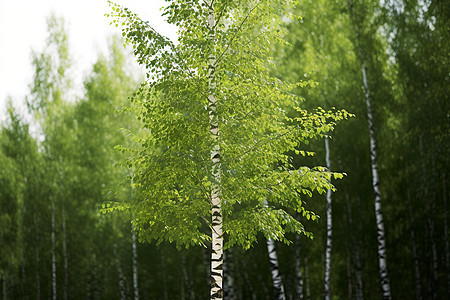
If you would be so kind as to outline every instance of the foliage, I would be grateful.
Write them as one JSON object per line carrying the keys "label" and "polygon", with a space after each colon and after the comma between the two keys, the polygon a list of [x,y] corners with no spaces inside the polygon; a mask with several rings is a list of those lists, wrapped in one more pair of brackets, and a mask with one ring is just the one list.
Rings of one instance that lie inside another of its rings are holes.
{"label": "foliage", "polygon": [[[209,57],[217,53],[215,75],[218,106],[216,113],[219,121],[219,142],[221,154],[221,186],[224,216],[224,230],[228,236],[228,246],[238,244],[248,249],[256,239],[256,234],[261,231],[268,238],[289,242],[284,236],[285,232],[310,233],[286,211],[293,210],[300,212],[309,219],[317,216],[301,207],[301,195],[309,195],[314,191],[321,193],[330,188],[330,173],[320,167],[294,169],[288,151],[300,152],[301,144],[308,143],[309,139],[322,136],[334,128],[335,122],[349,117],[346,111],[326,111],[320,108],[312,114],[301,108],[301,99],[290,92],[293,88],[309,84],[302,81],[295,84],[285,83],[270,75],[267,61],[271,61],[271,52],[267,44],[275,44],[283,38],[279,14],[292,3],[281,4],[277,1],[250,1],[243,3],[221,1],[214,3],[216,19],[215,40],[208,39],[207,9],[212,3],[205,1],[192,1],[188,6],[182,1],[173,1],[164,11],[168,22],[180,26],[178,44],[162,36],[126,8],[111,3],[113,23],[123,25],[122,34],[128,43],[132,44],[137,61],[147,67],[147,79],[132,98],[146,132],[145,136],[137,139],[142,148],[127,162],[136,169],[133,179],[139,193],[135,200],[126,204],[114,204],[104,211],[131,208],[135,217],[134,221],[141,240],[174,241],[179,245],[205,244],[210,238],[203,228],[211,225],[209,200],[213,178],[211,173],[212,163],[209,157],[215,142],[209,135],[208,95]],[[294,118],[287,117],[286,112],[290,107],[296,109],[300,115]],[[264,199],[272,205],[264,207]]]}

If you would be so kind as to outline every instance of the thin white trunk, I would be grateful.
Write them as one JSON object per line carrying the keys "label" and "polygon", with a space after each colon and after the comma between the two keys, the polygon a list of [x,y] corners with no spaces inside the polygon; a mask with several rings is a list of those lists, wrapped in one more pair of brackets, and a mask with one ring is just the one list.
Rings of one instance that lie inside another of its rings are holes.
{"label": "thin white trunk", "polygon": [[303,300],[303,279],[301,271],[301,257],[300,240],[300,236],[298,233],[296,236],[296,246],[295,250],[296,264],[296,290],[297,300]]}
{"label": "thin white trunk", "polygon": [[[182,268],[184,279],[184,281],[187,286],[188,293],[189,295],[189,299],[191,300],[195,299],[195,291],[193,287],[193,283],[191,278],[188,273],[187,269],[186,258],[184,253],[181,254],[182,262]],[[183,286],[184,288],[184,283]]]}
{"label": "thin white trunk", "polygon": [[51,246],[52,268],[52,299],[55,300],[57,299],[57,287],[56,268],[56,236],[55,215],[55,205],[53,197],[51,197]]}
{"label": "thin white trunk", "polygon": [[[327,236],[325,256],[325,267],[324,288],[324,299],[329,300],[330,298],[330,281],[331,261],[332,239],[332,193],[331,189],[328,189],[327,194],[327,202],[326,206],[327,220]],[[329,154],[329,142],[328,137],[325,137],[326,162],[328,171],[331,170]]]}
{"label": "thin white trunk", "polygon": [[212,224],[212,241],[211,264],[211,287],[210,296],[211,300],[223,300],[223,243],[222,220],[221,197],[221,170],[220,155],[219,132],[219,128],[217,112],[216,83],[215,73],[216,71],[215,38],[215,5],[213,0],[208,5],[208,16],[209,34],[208,39],[211,46],[211,52],[209,56],[208,77],[208,84],[209,94],[208,92],[210,125],[209,131],[214,142],[213,148],[211,152],[213,181],[211,185],[211,202]]}
{"label": "thin white trunk", "polygon": [[[65,207],[64,203],[63,184],[63,177],[62,172],[63,171],[59,170],[59,184],[60,188],[59,192],[61,204],[62,224],[62,236],[63,242],[62,240],[63,252],[63,260],[64,276],[63,295],[63,299],[66,300],[68,299],[68,262],[67,245],[66,224]],[[60,165],[62,165],[61,160],[60,158]]]}
{"label": "thin white trunk", "polygon": [[137,259],[137,252],[136,237],[134,225],[132,223],[132,245],[133,265],[133,280],[134,294],[134,298],[135,300],[139,300],[139,296],[138,279]]}
{"label": "thin white trunk", "polygon": [[275,243],[271,238],[267,239],[267,245],[271,272],[274,291],[274,295],[275,299],[284,300],[286,299],[280,271],[278,261],[275,245]]}
{"label": "thin white trunk", "polygon": [[416,293],[416,298],[418,299],[422,299],[421,285],[421,281],[419,264],[419,260],[417,255],[417,251],[415,233],[413,225],[413,221],[412,208],[411,198],[409,186],[407,188],[408,207],[409,213],[410,229],[412,246],[414,265],[415,269]]}
{"label": "thin white trunk", "polygon": [[375,207],[377,231],[379,266],[379,273],[381,282],[383,299],[392,299],[387,266],[387,258],[385,240],[385,233],[381,201],[381,193],[379,187],[379,183],[377,159],[377,152],[375,135],[369,87],[366,72],[366,67],[364,59],[362,59],[362,67],[363,79],[367,109],[368,122],[369,126],[370,148],[372,171],[373,188],[375,199]]}
{"label": "thin white trunk", "polygon": [[[361,226],[359,221],[356,227],[357,232],[352,232],[351,235],[352,247],[351,245],[352,250],[352,254],[354,267],[355,281],[355,294],[356,300],[363,300],[362,276],[362,272],[360,256],[361,242],[359,238],[355,238],[355,235],[359,236],[361,232]],[[349,199],[349,195],[346,190],[346,199],[348,212],[348,216],[350,228],[354,228],[351,205]],[[358,209],[360,200],[358,195]]]}
{"label": "thin white trunk", "polygon": [[357,44],[360,54],[360,59],[362,67],[363,83],[365,94],[365,98],[367,109],[368,126],[369,130],[371,167],[372,171],[372,183],[373,187],[376,219],[378,248],[379,272],[383,300],[392,299],[388,273],[386,247],[385,242],[385,233],[381,200],[381,193],[379,187],[379,181],[377,159],[377,150],[375,133],[370,89],[367,74],[364,51],[361,45],[359,29],[353,17],[353,5],[352,0],[348,0],[351,17],[354,27],[357,40]]}
{"label": "thin white trunk", "polygon": [[224,274],[224,299],[229,300],[234,300],[235,298],[235,292],[234,273],[235,275],[234,268],[234,264],[233,257],[231,249],[226,250],[228,251],[224,251],[224,266],[223,270]]}
{"label": "thin white trunk", "polygon": [[[274,295],[275,299],[280,299],[285,300],[286,298],[280,270],[279,267],[275,243],[271,238],[267,238],[267,245],[271,272],[274,291]],[[268,206],[267,200],[264,200],[264,206]]]}
{"label": "thin white trunk", "polygon": [[118,281],[120,294],[120,298],[121,300],[125,300],[126,298],[126,289],[125,285],[124,276],[122,269],[120,260],[119,255],[117,249],[118,248],[116,243],[114,243],[113,248],[113,253],[115,258],[116,266],[118,274]]}

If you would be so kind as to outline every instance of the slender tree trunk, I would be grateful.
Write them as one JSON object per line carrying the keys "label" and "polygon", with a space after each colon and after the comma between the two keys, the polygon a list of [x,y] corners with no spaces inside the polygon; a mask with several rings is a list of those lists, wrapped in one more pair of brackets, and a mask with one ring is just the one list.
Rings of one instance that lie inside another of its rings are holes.
{"label": "slender tree trunk", "polygon": [[[360,261],[361,254],[360,256],[361,243],[360,239],[354,236],[356,235],[359,237],[361,233],[361,225],[359,221],[356,227],[356,232],[350,232],[352,247],[351,245],[353,261],[355,277],[355,294],[356,300],[363,300],[363,290],[361,260]],[[346,201],[348,213],[348,217],[350,228],[354,228],[353,218],[352,213],[351,204],[350,204],[348,191],[346,191]],[[358,209],[360,200],[358,195]]]}
{"label": "slender tree trunk", "polygon": [[[362,233],[361,224],[361,220],[358,220],[357,224],[357,228],[358,238],[356,239],[355,246],[354,260],[355,268],[355,272],[356,294],[356,300],[362,300],[364,299],[363,288],[362,271],[361,256],[361,240],[360,238]],[[358,211],[361,211],[361,207],[360,203],[361,203],[359,194],[358,196],[357,194],[357,205]]]}
{"label": "slender tree trunk", "polygon": [[208,4],[208,23],[210,31],[208,38],[211,46],[211,51],[209,56],[208,79],[208,87],[209,91],[208,95],[209,105],[210,127],[209,129],[211,136],[214,141],[214,145],[210,155],[213,163],[212,170],[213,181],[211,187],[212,188],[211,195],[212,229],[211,275],[211,290],[210,294],[211,300],[223,300],[223,243],[222,220],[221,197],[221,170],[220,155],[219,132],[218,116],[217,115],[216,80],[215,76],[216,68],[215,41],[215,21],[214,0]]}
{"label": "slender tree trunk", "polygon": [[306,300],[310,300],[311,299],[310,286],[309,269],[308,257],[305,257],[304,262],[305,280],[306,298]]}
{"label": "slender tree trunk", "polygon": [[124,276],[119,256],[117,249],[118,248],[116,243],[115,242],[113,246],[114,248],[113,253],[115,258],[116,266],[118,274],[118,281],[120,294],[120,298],[121,300],[125,300],[126,298],[126,289],[125,285]]}
{"label": "slender tree trunk", "polygon": [[375,207],[377,230],[379,265],[379,271],[382,288],[382,295],[383,299],[392,299],[388,273],[386,248],[385,241],[385,233],[381,201],[381,193],[379,187],[379,183],[377,159],[377,152],[375,135],[372,110],[371,106],[370,91],[368,85],[368,81],[366,73],[366,66],[364,60],[362,62],[362,68],[367,110],[370,140],[370,148],[372,167],[372,171],[373,189],[375,197]]}
{"label": "slender tree trunk", "polygon": [[186,282],[187,287],[187,291],[189,295],[189,299],[191,300],[195,299],[195,291],[193,287],[193,283],[191,278],[188,273],[187,269],[186,258],[184,253],[181,254],[182,262],[182,268],[185,284]]}
{"label": "slender tree trunk", "polygon": [[224,251],[224,270],[223,268],[224,276],[224,299],[229,300],[234,300],[235,298],[235,290],[234,273],[235,275],[234,268],[234,261],[232,253],[232,249],[228,249],[227,251]]}
{"label": "slender tree trunk", "polygon": [[133,278],[134,296],[134,300],[139,300],[139,296],[138,279],[138,271],[137,266],[138,268],[137,261],[137,252],[136,237],[134,225],[132,223],[132,232],[131,230],[132,236],[132,245],[133,265]]}
{"label": "slender tree trunk", "polygon": [[408,206],[409,214],[410,228],[412,247],[413,257],[415,270],[416,292],[416,298],[418,299],[422,299],[421,284],[421,280],[419,264],[419,260],[417,255],[417,251],[415,233],[413,223],[412,207],[410,191],[409,184],[408,185],[407,190]]}
{"label": "slender tree trunk", "polygon": [[[271,272],[274,291],[274,299],[280,299],[285,300],[286,298],[280,270],[279,267],[277,255],[276,250],[275,243],[271,238],[267,238],[267,245]],[[264,206],[268,206],[267,200],[264,200]]]}
{"label": "slender tree trunk", "polygon": [[[332,239],[332,193],[331,189],[328,189],[327,194],[327,202],[326,206],[327,216],[327,236],[325,256],[325,266],[324,287],[324,297],[326,300],[330,300],[330,281],[331,261]],[[325,137],[326,162],[328,171],[331,170],[329,154],[329,142],[328,137]]]}
{"label": "slender tree trunk", "polygon": [[[65,202],[64,196],[63,179],[63,174],[60,168],[58,172],[59,174],[59,194],[61,205],[62,227],[62,235],[63,257],[64,280],[63,291],[63,299],[66,300],[68,299],[68,262],[67,245],[66,224]],[[60,156],[59,163],[61,168],[62,164],[62,160]]]}
{"label": "slender tree trunk", "polygon": [[296,273],[296,290],[297,300],[303,300],[303,279],[301,271],[301,253],[300,236],[298,233],[296,236],[296,244],[295,251],[296,263],[295,267]]}
{"label": "slender tree trunk", "polygon": [[56,267],[56,236],[55,215],[55,205],[53,197],[51,199],[51,244],[52,270],[52,299],[55,300],[57,299],[57,288]]}
{"label": "slender tree trunk", "polygon": [[275,245],[275,243],[271,238],[267,239],[267,246],[268,250],[270,267],[271,271],[273,285],[274,291],[274,299],[286,300],[283,284],[279,267],[277,255]]}
{"label": "slender tree trunk", "polygon": [[377,160],[378,160],[376,140],[374,125],[373,114],[371,99],[371,94],[368,81],[364,50],[361,45],[359,29],[353,17],[353,5],[352,0],[348,0],[351,17],[354,27],[357,40],[357,47],[359,48],[361,65],[362,65],[363,84],[365,93],[365,97],[367,109],[367,115],[369,131],[372,178],[374,197],[377,231],[378,250],[379,268],[379,274],[381,283],[382,295],[382,299],[392,299],[388,273],[386,247],[385,242],[385,233],[381,200],[381,193],[379,187],[379,180]]}
{"label": "slender tree trunk", "polygon": [[447,202],[446,181],[446,175],[444,172],[442,179],[443,189],[444,217],[444,237],[445,241],[446,257],[447,280],[447,297],[450,298],[450,252],[449,245],[448,232],[447,213],[448,215],[447,206]]}

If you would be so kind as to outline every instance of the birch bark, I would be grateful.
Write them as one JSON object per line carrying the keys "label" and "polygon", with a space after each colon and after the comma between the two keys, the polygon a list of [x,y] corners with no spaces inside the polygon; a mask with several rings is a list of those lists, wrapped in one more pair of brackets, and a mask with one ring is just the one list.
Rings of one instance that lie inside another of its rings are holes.
{"label": "birch bark", "polygon": [[211,285],[210,296],[211,300],[219,300],[223,299],[223,243],[222,220],[221,197],[221,186],[220,188],[221,178],[220,147],[219,142],[219,128],[217,112],[216,83],[215,72],[216,72],[215,35],[215,5],[213,0],[208,5],[208,16],[209,34],[208,39],[211,46],[211,52],[209,56],[208,77],[208,87],[209,91],[208,95],[210,124],[209,129],[214,144],[211,152],[213,181],[211,187],[212,237],[211,268]]}
{"label": "birch bark", "polygon": [[348,0],[350,14],[353,24],[357,41],[357,46],[360,53],[360,60],[362,67],[363,83],[365,94],[365,98],[367,110],[367,115],[369,132],[371,165],[372,173],[372,181],[374,196],[377,232],[378,249],[379,273],[381,283],[382,295],[382,299],[392,299],[387,264],[387,259],[385,237],[384,221],[382,212],[381,195],[379,184],[378,166],[377,161],[378,157],[377,152],[377,148],[374,125],[371,96],[367,74],[364,51],[361,45],[359,29],[354,19],[353,5],[352,0]]}
{"label": "birch bark", "polygon": [[[324,299],[329,300],[330,298],[330,281],[331,261],[332,239],[332,198],[331,193],[332,193],[331,189],[328,189],[327,194],[327,202],[326,206],[327,216],[327,236],[325,256],[325,266],[324,289]],[[330,166],[329,147],[329,142],[328,137],[325,137],[326,162],[328,172],[331,168]]]}
{"label": "birch bark", "polygon": [[267,239],[267,243],[269,258],[271,272],[273,285],[274,289],[274,293],[275,299],[285,300],[286,299],[283,284],[279,267],[277,255],[275,245],[275,243],[271,238]]}

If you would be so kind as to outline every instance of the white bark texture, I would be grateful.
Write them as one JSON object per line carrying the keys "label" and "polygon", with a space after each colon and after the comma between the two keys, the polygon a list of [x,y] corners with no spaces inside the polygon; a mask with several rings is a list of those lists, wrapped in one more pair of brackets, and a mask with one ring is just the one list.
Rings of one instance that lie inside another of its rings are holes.
{"label": "white bark texture", "polygon": [[229,300],[234,300],[235,298],[235,292],[234,273],[235,275],[234,268],[234,261],[231,249],[226,250],[228,251],[224,251],[224,261],[223,265],[224,283],[224,299]]}
{"label": "white bark texture", "polygon": [[215,21],[214,0],[208,5],[208,23],[210,32],[208,38],[211,44],[211,52],[209,56],[208,79],[209,95],[208,93],[209,107],[210,127],[209,129],[211,136],[215,143],[211,152],[212,166],[212,174],[213,178],[211,196],[212,230],[211,274],[211,287],[210,296],[211,300],[223,300],[223,241],[222,222],[221,199],[221,186],[220,188],[221,178],[220,147],[219,142],[219,129],[217,111],[217,99],[215,94],[216,86],[216,80],[215,76],[216,66],[215,43]]}
{"label": "white bark texture", "polygon": [[372,175],[372,183],[373,187],[377,230],[379,271],[382,293],[382,299],[392,299],[387,264],[387,260],[385,240],[385,233],[381,200],[381,193],[379,187],[379,181],[377,159],[377,151],[372,108],[371,97],[367,75],[365,60],[364,50],[361,45],[359,28],[354,20],[353,11],[353,4],[352,0],[348,0],[350,15],[352,20],[357,40],[357,47],[359,48],[361,65],[362,65],[363,84],[365,93],[365,98],[367,109],[367,114],[369,131],[370,147],[370,152]]}
{"label": "white bark texture", "polygon": [[392,299],[387,266],[387,260],[385,240],[385,233],[381,201],[381,193],[379,187],[379,181],[377,159],[377,153],[376,142],[370,94],[365,62],[361,57],[362,65],[363,81],[366,101],[368,122],[369,127],[370,147],[373,188],[375,199],[375,208],[377,231],[379,265],[379,272],[382,290],[382,299]]}
{"label": "white bark texture", "polygon": [[272,239],[268,238],[267,241],[268,252],[269,256],[269,260],[272,278],[274,291],[274,299],[284,300],[286,299],[282,280],[278,262],[276,250],[275,246],[275,242]]}
{"label": "white bark texture", "polygon": [[[328,189],[326,198],[327,200],[326,208],[327,218],[327,236],[325,256],[325,266],[324,289],[324,296],[325,300],[330,300],[330,283],[331,261],[332,239],[332,193],[331,189]],[[329,149],[329,141],[328,137],[325,137],[326,162],[326,164],[329,172],[331,168],[330,164]]]}
{"label": "white bark texture", "polygon": [[[272,239],[268,238],[267,241],[267,245],[271,272],[274,291],[274,299],[286,299],[285,293],[284,292],[284,288],[279,267],[277,255],[276,250],[275,243]],[[264,200],[264,204],[267,208],[268,205],[267,200]]]}
{"label": "white bark texture", "polygon": [[121,265],[119,254],[118,255],[117,248],[118,248],[116,243],[114,243],[113,248],[114,246],[113,250],[115,258],[116,266],[118,274],[118,281],[119,285],[120,297],[121,300],[125,300],[126,298],[126,289],[125,284],[123,271]]}

